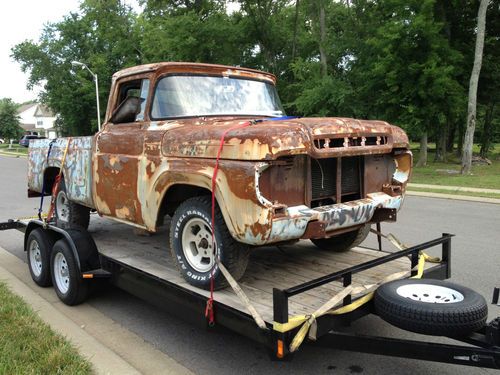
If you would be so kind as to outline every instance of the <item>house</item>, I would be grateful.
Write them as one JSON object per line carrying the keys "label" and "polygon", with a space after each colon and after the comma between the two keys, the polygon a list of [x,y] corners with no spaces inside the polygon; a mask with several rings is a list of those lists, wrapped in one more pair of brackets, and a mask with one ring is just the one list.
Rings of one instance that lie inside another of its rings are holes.
{"label": "house", "polygon": [[54,126],[56,118],[55,116],[49,108],[42,104],[36,103],[29,103],[21,106],[18,110],[18,114],[20,118],[20,125],[26,133],[24,134],[36,134],[40,136],[44,136],[50,139],[58,137]]}

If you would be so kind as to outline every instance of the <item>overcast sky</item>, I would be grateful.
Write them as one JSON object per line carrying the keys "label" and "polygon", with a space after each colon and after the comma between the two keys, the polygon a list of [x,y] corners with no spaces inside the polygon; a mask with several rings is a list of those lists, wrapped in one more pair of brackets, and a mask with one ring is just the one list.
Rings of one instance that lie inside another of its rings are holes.
{"label": "overcast sky", "polygon": [[[33,91],[26,90],[26,85],[28,76],[21,72],[20,65],[11,59],[11,48],[17,44],[27,39],[37,41],[45,24],[62,20],[63,16],[72,11],[78,11],[80,0],[14,0],[4,2],[0,14],[0,74],[1,78],[0,93],[0,98],[8,97],[19,103],[27,101],[36,98],[38,93],[36,89]],[[126,0],[126,3],[133,5],[137,9],[134,0]]]}

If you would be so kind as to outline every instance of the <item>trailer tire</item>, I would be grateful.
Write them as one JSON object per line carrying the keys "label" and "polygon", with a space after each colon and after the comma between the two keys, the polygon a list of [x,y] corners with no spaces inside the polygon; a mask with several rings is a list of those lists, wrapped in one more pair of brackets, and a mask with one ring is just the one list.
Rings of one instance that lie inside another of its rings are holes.
{"label": "trailer tire", "polygon": [[476,331],[484,326],[487,318],[488,312],[486,301],[481,295],[470,289],[460,285],[440,280],[405,279],[391,282],[382,285],[376,290],[374,303],[377,314],[386,321],[400,328],[417,333],[439,336],[464,336]]}
{"label": "trailer tire", "polygon": [[65,239],[60,239],[54,245],[51,256],[51,264],[52,282],[57,295],[61,301],[70,306],[77,305],[81,303],[87,298],[89,290],[89,284],[82,278],[73,252],[68,243]]}
{"label": "trailer tire", "polygon": [[320,249],[325,250],[336,252],[345,252],[361,244],[365,240],[368,235],[370,231],[370,224],[365,224],[363,227],[356,230],[344,233],[328,238],[315,239],[311,239],[311,242]]}
{"label": "trailer tire", "polygon": [[50,259],[51,252],[55,241],[53,236],[49,232],[45,231],[41,228],[38,228],[31,231],[28,236],[26,243],[27,262],[30,273],[33,280],[38,286],[47,287],[52,285]]}
{"label": "trailer tire", "polygon": [[[213,265],[213,259],[206,255],[211,254],[211,196],[202,196],[188,199],[177,208],[172,219],[170,230],[170,246],[173,257],[180,272],[186,281],[192,285],[204,289],[210,289],[210,273],[214,269],[214,286],[216,290],[226,287],[228,283],[218,267]],[[215,206],[215,238],[218,254],[221,261],[233,277],[237,280],[242,277],[247,267],[249,255],[249,249],[247,245],[235,241],[227,228],[218,205]]]}
{"label": "trailer tire", "polygon": [[83,206],[68,199],[64,178],[62,178],[60,182],[59,189],[56,196],[55,201],[54,213],[56,226],[64,229],[79,228],[88,229],[90,218],[90,208]]}

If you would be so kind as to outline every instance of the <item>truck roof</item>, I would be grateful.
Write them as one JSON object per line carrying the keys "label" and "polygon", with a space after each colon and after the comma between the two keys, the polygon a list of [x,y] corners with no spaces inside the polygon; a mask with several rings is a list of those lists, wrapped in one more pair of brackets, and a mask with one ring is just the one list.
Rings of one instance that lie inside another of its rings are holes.
{"label": "truck roof", "polygon": [[269,81],[275,84],[276,78],[273,74],[253,69],[236,66],[230,66],[214,64],[197,63],[189,62],[157,62],[159,63],[154,63],[135,66],[123,69],[117,72],[113,76],[113,80],[132,75],[148,72],[155,72],[159,75],[171,73],[179,73],[183,74],[187,73],[200,74],[210,74],[239,76]]}

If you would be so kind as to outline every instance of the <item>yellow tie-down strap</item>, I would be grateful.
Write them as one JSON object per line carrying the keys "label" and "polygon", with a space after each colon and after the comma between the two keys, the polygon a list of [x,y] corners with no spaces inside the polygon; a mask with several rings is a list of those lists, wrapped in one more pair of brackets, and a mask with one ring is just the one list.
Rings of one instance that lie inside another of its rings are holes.
{"label": "yellow tie-down strap", "polygon": [[[307,335],[312,340],[316,340],[317,326],[316,318],[325,315],[337,315],[351,312],[370,301],[374,297],[374,292],[379,286],[388,282],[404,278],[410,273],[407,271],[402,271],[387,276],[379,283],[355,287],[350,285],[334,296],[327,302],[313,313],[308,315],[299,315],[290,317],[288,323],[283,323],[273,322],[273,329],[278,332],[282,333],[287,332],[301,326],[291,343],[289,351],[293,352],[297,350]],[[422,277],[424,271],[425,263],[428,262],[438,263],[442,260],[436,257],[432,257],[420,251],[417,269],[417,274],[411,278],[418,279]],[[365,295],[348,305],[333,309],[343,298],[349,295],[357,295],[365,293]]]}

